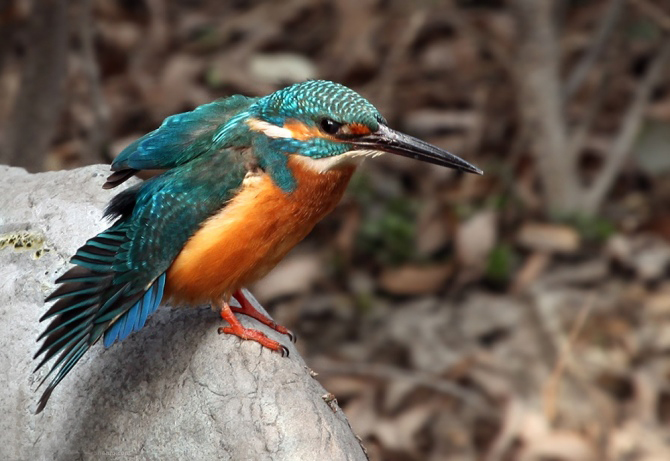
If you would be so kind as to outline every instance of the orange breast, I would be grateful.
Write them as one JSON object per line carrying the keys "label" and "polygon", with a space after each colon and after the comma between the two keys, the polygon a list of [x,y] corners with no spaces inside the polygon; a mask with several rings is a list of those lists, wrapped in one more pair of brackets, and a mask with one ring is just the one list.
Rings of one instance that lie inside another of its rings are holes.
{"label": "orange breast", "polygon": [[297,189],[290,194],[286,194],[265,174],[246,181],[240,193],[217,214],[208,219],[203,225],[188,241],[167,272],[166,295],[177,303],[199,304],[230,296],[234,291],[254,282],[266,274],[300,241],[309,233],[316,223],[332,210],[339,201],[356,167],[348,165],[321,173],[315,171],[291,156],[288,163],[297,181]]}

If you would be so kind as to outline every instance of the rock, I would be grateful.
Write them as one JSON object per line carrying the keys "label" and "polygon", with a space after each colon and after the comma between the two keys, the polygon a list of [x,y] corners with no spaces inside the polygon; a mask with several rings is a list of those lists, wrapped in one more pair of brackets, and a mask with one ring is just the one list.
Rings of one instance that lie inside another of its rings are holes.
{"label": "rock", "polygon": [[327,393],[310,375],[304,362],[288,339],[241,315],[242,323],[264,331],[290,348],[290,359],[260,348],[259,344],[216,333],[222,320],[208,308],[174,309],[163,307],[150,318],[145,328],[105,351],[101,344],[94,345],[54,392],[43,414],[32,414],[40,394],[35,387],[46,371],[33,375],[36,336],[46,327],[37,320],[46,309],[42,299],[54,288],[53,280],[68,268],[68,259],[80,245],[108,224],[100,219],[102,208],[114,193],[100,189],[109,167],[95,166],[74,170],[30,175],[20,168],[0,167],[0,247],[0,344],[0,459],[138,458],[143,459],[253,459],[276,460],[317,459],[367,459],[341,410],[320,398]]}
{"label": "rock", "polygon": [[580,243],[580,237],[576,230],[569,226],[539,223],[525,223],[518,233],[517,240],[520,245],[531,250],[555,253],[573,253],[579,249]]}

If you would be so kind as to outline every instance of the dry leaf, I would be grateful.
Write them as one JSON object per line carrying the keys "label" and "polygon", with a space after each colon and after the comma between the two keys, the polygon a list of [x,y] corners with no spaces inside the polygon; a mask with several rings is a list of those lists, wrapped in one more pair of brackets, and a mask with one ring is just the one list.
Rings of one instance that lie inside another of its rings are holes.
{"label": "dry leaf", "polygon": [[446,264],[422,267],[416,266],[404,266],[397,269],[388,269],[382,272],[379,281],[380,287],[385,291],[392,294],[401,295],[416,295],[434,293],[443,288],[453,273],[453,266]]}
{"label": "dry leaf", "polygon": [[522,246],[529,249],[537,251],[563,253],[574,253],[579,249],[580,243],[580,236],[574,228],[568,226],[562,225],[539,223],[527,223],[522,226],[517,236],[517,242]]}
{"label": "dry leaf", "polygon": [[470,218],[460,224],[456,232],[455,241],[456,250],[458,261],[465,267],[472,269],[484,270],[487,264],[489,255],[495,245],[497,240],[496,213],[489,211],[483,211],[474,215]]}

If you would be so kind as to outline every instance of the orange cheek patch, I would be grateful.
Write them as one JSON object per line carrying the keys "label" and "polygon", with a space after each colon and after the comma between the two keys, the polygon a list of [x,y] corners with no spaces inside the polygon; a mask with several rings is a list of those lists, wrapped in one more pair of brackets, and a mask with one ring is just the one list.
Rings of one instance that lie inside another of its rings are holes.
{"label": "orange cheek patch", "polygon": [[[340,141],[335,137],[325,133],[315,126],[308,126],[297,120],[293,119],[286,121],[283,127],[291,132],[292,138],[302,141],[306,141],[315,138],[323,138],[335,141]],[[340,134],[352,136],[361,136],[370,134],[371,130],[366,126],[362,124],[354,124],[343,125],[340,131]]]}
{"label": "orange cheek patch", "polygon": [[296,120],[289,120],[284,124],[283,128],[288,129],[292,134],[293,139],[296,139],[302,141],[306,141],[312,139],[316,137],[324,137],[323,133],[316,127],[308,126]]}
{"label": "orange cheek patch", "polygon": [[355,135],[367,135],[371,133],[371,130],[366,126],[362,124],[350,124],[345,127],[350,134]]}

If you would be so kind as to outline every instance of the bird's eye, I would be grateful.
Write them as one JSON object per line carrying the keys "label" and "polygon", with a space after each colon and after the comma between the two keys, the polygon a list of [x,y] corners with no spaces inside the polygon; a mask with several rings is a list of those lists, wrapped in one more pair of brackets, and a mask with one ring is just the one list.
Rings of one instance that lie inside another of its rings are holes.
{"label": "bird's eye", "polygon": [[335,135],[339,131],[342,126],[342,124],[334,121],[334,120],[326,118],[321,121],[321,129],[326,133],[331,135]]}

